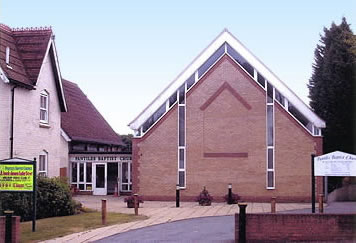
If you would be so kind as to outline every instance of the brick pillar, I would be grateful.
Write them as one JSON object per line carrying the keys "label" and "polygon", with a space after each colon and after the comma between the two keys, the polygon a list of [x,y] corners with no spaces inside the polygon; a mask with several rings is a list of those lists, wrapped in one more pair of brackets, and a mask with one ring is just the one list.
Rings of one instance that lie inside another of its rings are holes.
{"label": "brick pillar", "polygon": [[[20,216],[13,216],[12,219],[12,243],[19,243],[20,241]],[[0,243],[5,243],[5,227],[6,217],[4,216],[0,216]]]}

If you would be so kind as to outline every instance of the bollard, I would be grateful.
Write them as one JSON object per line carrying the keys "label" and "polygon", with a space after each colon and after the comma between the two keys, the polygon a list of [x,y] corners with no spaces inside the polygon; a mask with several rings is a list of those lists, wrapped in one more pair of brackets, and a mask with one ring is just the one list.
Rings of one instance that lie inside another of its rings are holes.
{"label": "bollard", "polygon": [[138,215],[138,194],[134,194],[134,205],[135,215]]}
{"label": "bollard", "polygon": [[271,200],[271,213],[276,213],[276,197],[272,197]]}
{"label": "bollard", "polygon": [[323,213],[324,212],[323,207],[324,195],[323,194],[319,194],[319,213]]}
{"label": "bollard", "polygon": [[180,188],[178,183],[176,186],[176,207],[180,207]]}
{"label": "bollard", "polygon": [[233,204],[232,193],[232,185],[230,182],[228,185],[228,204],[231,204],[229,205]]}
{"label": "bollard", "polygon": [[102,224],[105,225],[106,225],[106,218],[107,214],[106,205],[106,199],[102,199]]}
{"label": "bollard", "polygon": [[246,211],[247,203],[240,203],[238,204],[239,208],[239,243],[245,243],[246,241]]}
{"label": "bollard", "polygon": [[6,215],[5,232],[5,242],[8,243],[8,242],[11,243],[12,241],[12,216],[14,212],[15,211],[4,211],[5,217]]}

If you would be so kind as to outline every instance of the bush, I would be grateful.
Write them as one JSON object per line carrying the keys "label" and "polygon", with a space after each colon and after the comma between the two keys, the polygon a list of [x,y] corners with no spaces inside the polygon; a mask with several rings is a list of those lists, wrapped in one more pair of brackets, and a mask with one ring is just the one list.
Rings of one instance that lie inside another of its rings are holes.
{"label": "bush", "polygon": [[196,200],[198,203],[199,201],[199,205],[204,206],[210,206],[213,199],[213,198],[206,189],[206,187],[204,187],[202,192],[199,195]]}
{"label": "bush", "polygon": [[[81,204],[72,199],[72,198],[69,186],[65,180],[60,178],[51,178],[37,177],[37,200],[36,204],[37,210],[37,219],[50,217],[71,215],[80,212]],[[21,216],[22,221],[32,220],[32,193],[23,193],[15,192],[13,193],[0,193],[0,213],[3,213],[3,210],[13,210],[15,215]]]}

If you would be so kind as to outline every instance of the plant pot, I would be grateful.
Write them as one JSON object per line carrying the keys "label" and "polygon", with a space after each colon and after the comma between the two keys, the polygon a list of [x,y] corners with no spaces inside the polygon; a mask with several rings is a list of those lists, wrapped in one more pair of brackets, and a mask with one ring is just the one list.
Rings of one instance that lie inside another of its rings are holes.
{"label": "plant pot", "polygon": [[202,206],[211,206],[211,202],[199,202],[199,205]]}
{"label": "plant pot", "polygon": [[[134,202],[127,202],[127,207],[130,208],[134,208]],[[139,208],[139,204],[138,202],[138,206]]]}

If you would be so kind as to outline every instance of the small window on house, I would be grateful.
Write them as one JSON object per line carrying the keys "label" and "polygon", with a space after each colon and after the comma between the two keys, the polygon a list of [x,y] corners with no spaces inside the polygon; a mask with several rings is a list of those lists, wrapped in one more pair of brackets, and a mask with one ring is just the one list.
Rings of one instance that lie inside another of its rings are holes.
{"label": "small window on house", "polygon": [[257,73],[257,80],[260,85],[261,83],[261,86],[265,88],[265,78],[259,73]]}
{"label": "small window on house", "polygon": [[189,78],[188,78],[186,82],[187,84],[187,90],[188,90],[192,87],[195,82],[195,74],[194,74]]}
{"label": "small window on house", "polygon": [[283,106],[285,105],[284,98],[282,94],[276,89],[275,90],[275,99]]}
{"label": "small window on house", "polygon": [[169,107],[170,107],[176,103],[177,99],[177,92],[173,92],[175,93],[169,98]]}
{"label": "small window on house", "polygon": [[234,49],[228,44],[227,45],[227,51],[230,56],[237,62],[253,77],[254,75],[254,68],[248,63],[244,57],[243,57]]}
{"label": "small window on house", "polygon": [[46,91],[42,91],[40,94],[40,122],[43,123],[48,123],[49,121],[49,112],[48,114],[49,108],[49,96],[47,92]]}
{"label": "small window on house", "polygon": [[48,156],[47,152],[43,151],[39,156],[39,168],[38,172],[39,176],[41,176],[46,177],[48,172]]}
{"label": "small window on house", "polygon": [[274,132],[274,128],[273,121],[274,121],[273,114],[273,105],[267,105],[267,145],[269,146],[273,146],[274,144],[273,137]]}
{"label": "small window on house", "polygon": [[179,106],[179,135],[178,133],[179,141],[179,146],[185,146],[185,106]]}
{"label": "small window on house", "polygon": [[183,84],[179,89],[179,104],[185,104],[185,84]]}
{"label": "small window on house", "polygon": [[267,83],[267,104],[269,104],[273,103],[273,87],[268,81]]}
{"label": "small window on house", "polygon": [[6,47],[6,64],[9,65],[10,63],[10,47]]}
{"label": "small window on house", "polygon": [[216,62],[225,52],[225,44],[223,44],[223,45],[218,48],[220,49],[218,49],[208,58],[206,62],[201,65],[198,70],[198,74],[199,78]]}

